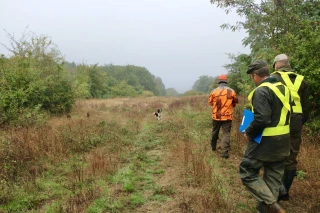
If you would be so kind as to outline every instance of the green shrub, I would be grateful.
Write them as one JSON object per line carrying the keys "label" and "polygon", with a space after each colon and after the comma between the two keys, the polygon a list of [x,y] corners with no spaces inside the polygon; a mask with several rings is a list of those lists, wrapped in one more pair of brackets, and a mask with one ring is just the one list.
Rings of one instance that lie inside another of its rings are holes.
{"label": "green shrub", "polygon": [[144,97],[153,97],[154,96],[153,92],[149,91],[143,91],[141,95],[139,96]]}
{"label": "green shrub", "polygon": [[31,38],[25,37],[18,41],[13,36],[9,36],[13,44],[12,49],[7,49],[13,53],[13,56],[7,58],[3,54],[0,58],[0,110],[2,122],[9,123],[14,123],[25,122],[23,118],[29,120],[30,123],[30,118],[35,119],[35,117],[42,116],[42,110],[55,114],[61,114],[70,111],[75,101],[70,78],[68,74],[63,67],[63,59],[60,53],[48,37],[44,36],[37,37],[33,33]]}

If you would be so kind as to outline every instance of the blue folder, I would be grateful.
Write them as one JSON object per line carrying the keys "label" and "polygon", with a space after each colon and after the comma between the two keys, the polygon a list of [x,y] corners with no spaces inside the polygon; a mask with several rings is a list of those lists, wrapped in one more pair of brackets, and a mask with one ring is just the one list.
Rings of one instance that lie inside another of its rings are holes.
{"label": "blue folder", "polygon": [[[250,124],[253,120],[254,118],[254,114],[249,110],[245,109],[243,112],[243,117],[241,125],[240,123],[240,127],[239,129],[242,134],[244,131]],[[262,136],[262,133],[258,134],[255,138],[254,136],[253,140],[254,141],[259,144],[261,140]]]}

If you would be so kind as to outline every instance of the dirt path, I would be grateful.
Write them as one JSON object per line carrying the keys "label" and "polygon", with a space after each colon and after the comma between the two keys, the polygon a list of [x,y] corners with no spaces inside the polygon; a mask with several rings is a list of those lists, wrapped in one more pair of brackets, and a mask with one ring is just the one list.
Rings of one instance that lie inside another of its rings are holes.
{"label": "dirt path", "polygon": [[[204,212],[224,212],[219,210],[220,206],[222,208],[229,205],[233,212],[252,212],[252,209],[245,209],[249,206],[254,205],[252,197],[248,199],[248,195],[241,183],[238,173],[238,166],[240,162],[240,157],[233,154],[227,160],[220,158],[219,150],[215,153],[208,149],[209,145],[204,141],[199,145],[192,147],[195,149],[200,149],[204,150],[202,163],[206,165],[214,175],[212,184],[218,184],[209,189],[210,184],[205,183],[202,185],[196,185],[192,172],[188,171],[188,167],[192,166],[191,162],[186,163],[186,158],[190,159],[196,156],[186,156],[187,152],[185,142],[177,140],[174,144],[170,144],[162,145],[153,150],[148,150],[147,155],[153,159],[157,158],[161,160],[156,168],[165,172],[158,175],[153,175],[154,184],[159,188],[159,194],[164,195],[167,199],[155,200],[149,198],[153,196],[150,192],[145,192],[146,202],[133,212],[145,212],[149,213],[154,212]],[[211,190],[220,190],[214,195],[208,195]],[[213,165],[209,165],[209,161],[213,161]]]}
{"label": "dirt path", "polygon": [[181,179],[179,177],[181,174],[181,168],[179,168],[178,164],[171,160],[172,159],[170,155],[171,153],[166,150],[162,149],[163,150],[153,150],[147,153],[151,156],[159,157],[163,159],[160,163],[159,167],[165,171],[162,175],[154,178],[155,183],[159,188],[165,196],[167,194],[168,198],[165,200],[154,201],[148,202],[136,210],[136,212],[144,212],[148,213],[155,212],[180,212],[179,206],[180,200],[179,195],[180,193],[178,188],[180,184]]}
{"label": "dirt path", "polygon": [[[139,133],[135,139],[135,149],[130,155],[130,165],[135,168],[136,175],[139,180],[136,184],[137,188],[135,193],[139,193],[143,196],[144,200],[136,206],[127,208],[122,212],[144,212],[148,213],[155,212],[167,212],[171,213],[176,212],[187,213],[196,212],[216,212],[251,213],[256,212],[255,207],[256,200],[248,192],[242,184],[239,175],[239,166],[245,145],[244,139],[239,136],[236,129],[233,130],[232,137],[230,158],[226,160],[221,158],[218,152],[213,153],[209,148],[210,146],[207,140],[208,135],[200,136],[204,131],[210,135],[210,127],[200,128],[202,132],[195,131],[196,127],[195,119],[192,118],[189,124],[185,117],[198,115],[191,112],[191,115],[187,114],[180,115],[178,123],[173,122],[178,119],[177,114],[169,115],[169,112],[163,121],[156,121],[148,115],[139,120]],[[299,199],[293,198],[290,202],[280,203],[286,208],[287,212],[296,213],[304,213],[305,207],[301,204]],[[117,198],[130,197],[132,193],[124,193],[120,186],[114,190],[113,197]],[[293,196],[298,192],[293,191]]]}

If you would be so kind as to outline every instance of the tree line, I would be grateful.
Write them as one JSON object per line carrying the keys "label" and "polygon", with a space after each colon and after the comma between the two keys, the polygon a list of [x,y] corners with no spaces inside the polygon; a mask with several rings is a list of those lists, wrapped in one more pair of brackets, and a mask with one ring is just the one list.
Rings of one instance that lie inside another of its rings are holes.
{"label": "tree line", "polygon": [[[1,54],[0,61],[0,122],[13,122],[21,120],[32,122],[44,116],[41,111],[57,114],[69,113],[77,98],[103,98],[124,97],[178,95],[177,91],[173,88],[166,89],[161,78],[151,74],[146,68],[132,65],[123,66],[113,65],[99,65],[77,64],[65,61],[57,47],[48,36],[38,36],[33,33],[25,33],[20,39],[16,39],[13,35],[6,33],[10,41],[10,46],[4,46],[13,54],[9,58]],[[229,29],[234,31],[240,29],[246,30],[248,35],[243,41],[243,45],[250,47],[251,54],[229,54],[230,62],[223,67],[228,71],[229,84],[238,93],[246,95],[254,86],[246,74],[246,69],[251,62],[257,59],[264,59],[269,63],[272,71],[272,62],[275,55],[282,53],[289,55],[291,64],[297,73],[304,75],[306,80],[309,84],[310,98],[313,108],[312,112],[315,116],[318,112],[317,109],[320,104],[319,82],[320,78],[320,29],[319,25],[320,17],[320,2],[313,0],[294,0],[290,1],[278,0],[266,0],[258,2],[253,0],[236,1],[222,0],[210,0],[212,4],[223,9],[228,13],[232,10],[236,10],[237,14],[245,19],[233,25],[228,23],[222,25],[222,29]],[[206,94],[216,86],[216,77],[206,76],[201,76],[195,82],[191,90],[184,93],[184,95],[193,95]]]}
{"label": "tree line", "polygon": [[29,125],[43,120],[51,114],[60,115],[70,112],[74,103],[77,99],[90,98],[105,98],[124,97],[174,96],[179,94],[174,88],[165,88],[161,78],[151,74],[146,68],[132,65],[121,66],[109,64],[110,65],[97,65],[79,64],[65,61],[61,53],[52,41],[50,37],[43,35],[39,36],[32,32],[28,32],[23,34],[19,40],[9,33],[7,33],[10,43],[7,45],[2,44],[11,54],[11,56],[0,55],[0,123],[4,124],[25,125]]}
{"label": "tree line", "polygon": [[160,77],[156,77],[149,72],[146,68],[132,65],[122,66],[112,64],[100,66],[97,64],[93,65],[79,64],[65,62],[66,69],[74,79],[75,93],[77,98],[103,98],[126,97],[149,96],[166,96],[166,91],[165,86]]}

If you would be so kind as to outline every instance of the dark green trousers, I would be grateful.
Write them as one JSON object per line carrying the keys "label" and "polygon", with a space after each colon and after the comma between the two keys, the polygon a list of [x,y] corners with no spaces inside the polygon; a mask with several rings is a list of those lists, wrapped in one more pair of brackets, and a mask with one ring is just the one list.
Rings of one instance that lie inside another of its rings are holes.
{"label": "dark green trousers", "polygon": [[297,158],[299,151],[300,153],[301,138],[301,131],[291,131],[290,133],[291,145],[290,154],[288,158],[286,159],[285,168],[287,170],[296,170],[297,168]]}
{"label": "dark green trousers", "polygon": [[217,141],[219,137],[219,132],[221,127],[222,129],[222,140],[221,142],[222,156],[227,157],[229,156],[230,142],[230,135],[232,124],[232,120],[223,121],[219,121],[213,120],[212,125],[212,133],[211,146],[213,150],[216,150]]}
{"label": "dark green trousers", "polygon": [[[284,171],[285,160],[276,162],[266,162],[255,159],[251,159],[244,157],[240,165],[240,177],[242,182],[253,196],[257,199],[258,202],[263,202],[268,205],[277,202],[279,191],[281,185],[281,181]],[[259,177],[259,173],[262,168],[264,169],[263,177]]]}

